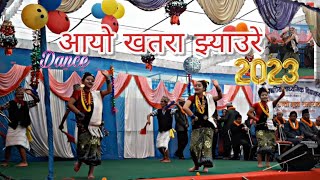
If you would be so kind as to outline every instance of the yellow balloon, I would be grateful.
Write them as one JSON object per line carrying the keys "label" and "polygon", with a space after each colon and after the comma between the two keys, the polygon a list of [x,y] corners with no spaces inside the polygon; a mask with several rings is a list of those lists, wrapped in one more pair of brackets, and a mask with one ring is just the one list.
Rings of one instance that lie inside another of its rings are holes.
{"label": "yellow balloon", "polygon": [[279,85],[283,83],[283,82],[282,78],[278,78],[274,77],[282,70],[282,64],[280,60],[275,58],[273,58],[267,61],[267,66],[270,67],[275,66],[268,74],[267,76],[268,84],[273,85]]}
{"label": "yellow balloon", "polygon": [[105,14],[109,15],[113,15],[117,10],[117,8],[118,4],[116,0],[103,0],[101,6],[102,6],[102,10]]}
{"label": "yellow balloon", "polygon": [[123,17],[125,13],[125,9],[123,5],[120,3],[118,3],[117,10],[113,15],[116,19],[119,19]]}
{"label": "yellow balloon", "polygon": [[[250,77],[252,82],[258,85],[264,83],[266,80],[267,79],[266,64],[264,61],[265,60],[259,59],[255,59],[251,62]],[[258,78],[257,75],[257,65],[260,65],[261,67],[261,77]]]}
{"label": "yellow balloon", "polygon": [[242,64],[243,66],[235,75],[235,81],[237,85],[246,85],[250,84],[250,78],[243,78],[243,75],[248,72],[250,68],[250,64],[249,63],[246,59],[242,58],[239,59],[234,62],[235,66],[240,67]]}
{"label": "yellow balloon", "polygon": [[24,24],[28,27],[34,30],[40,29],[44,27],[48,21],[48,13],[46,9],[42,6],[38,4],[29,4],[22,10],[21,17]]}
{"label": "yellow balloon", "polygon": [[289,58],[285,60],[283,64],[283,68],[285,68],[285,69],[289,67],[290,66],[291,66],[291,70],[290,68],[288,72],[292,77],[291,78],[287,75],[285,75],[283,76],[283,80],[286,84],[290,85],[294,85],[299,79],[298,68],[299,70],[299,63],[296,59],[292,58]]}

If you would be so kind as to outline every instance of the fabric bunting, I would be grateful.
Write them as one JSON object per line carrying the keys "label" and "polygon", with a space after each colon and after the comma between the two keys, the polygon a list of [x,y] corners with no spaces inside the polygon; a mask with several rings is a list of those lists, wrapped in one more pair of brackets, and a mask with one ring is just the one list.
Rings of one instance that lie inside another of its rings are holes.
{"label": "fabric bunting", "polygon": [[212,22],[219,25],[226,24],[230,23],[236,16],[240,11],[245,1],[246,0],[236,0],[238,1],[232,0],[198,0],[198,2],[201,7],[204,11],[205,13]]}

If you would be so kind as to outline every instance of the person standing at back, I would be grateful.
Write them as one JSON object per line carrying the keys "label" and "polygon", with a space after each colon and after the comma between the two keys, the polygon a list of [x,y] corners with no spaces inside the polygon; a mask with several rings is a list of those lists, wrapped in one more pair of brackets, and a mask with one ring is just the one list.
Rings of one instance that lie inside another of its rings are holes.
{"label": "person standing at back", "polygon": [[230,128],[236,118],[236,116],[240,113],[233,107],[232,103],[227,103],[227,111],[225,117],[219,120],[224,122],[224,124],[222,128],[222,136],[224,144],[224,158],[222,159],[230,159],[231,157],[231,148],[232,142],[231,144]]}

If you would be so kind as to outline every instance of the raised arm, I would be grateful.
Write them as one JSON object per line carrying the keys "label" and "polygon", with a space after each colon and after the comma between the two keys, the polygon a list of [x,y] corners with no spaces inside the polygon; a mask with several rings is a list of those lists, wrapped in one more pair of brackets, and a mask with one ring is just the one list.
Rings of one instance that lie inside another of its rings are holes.
{"label": "raised arm", "polygon": [[276,107],[278,103],[285,95],[285,90],[283,86],[281,90],[282,90],[282,91],[281,95],[275,100],[273,102],[273,107]]}
{"label": "raised arm", "polygon": [[29,95],[34,99],[30,101],[28,101],[28,107],[31,108],[36,106],[40,101],[39,97],[35,95],[31,89],[25,89],[25,93]]}
{"label": "raised arm", "polygon": [[255,110],[253,107],[250,107],[249,111],[247,112],[247,116],[251,119],[255,120],[256,122],[258,120],[257,116],[256,118],[254,114]]}
{"label": "raised arm", "polygon": [[102,98],[111,93],[112,91],[112,85],[110,80],[108,71],[104,70],[106,71],[102,71],[102,73],[105,77],[106,78],[107,88],[106,90],[102,90],[100,91]]}
{"label": "raised arm", "polygon": [[153,116],[157,115],[157,111],[158,113],[157,109],[155,110],[149,114],[147,116],[147,122],[150,126],[151,123],[151,121],[150,117]]}
{"label": "raised arm", "polygon": [[215,80],[214,79],[213,84],[215,87],[218,94],[218,95],[213,97],[214,102],[215,101],[219,101],[218,100],[222,99],[223,95],[221,89],[217,80]]}

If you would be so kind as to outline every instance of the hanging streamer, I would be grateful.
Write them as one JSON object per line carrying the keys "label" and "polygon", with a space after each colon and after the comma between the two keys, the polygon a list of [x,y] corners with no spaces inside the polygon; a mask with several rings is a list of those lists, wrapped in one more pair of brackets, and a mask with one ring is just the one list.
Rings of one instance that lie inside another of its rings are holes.
{"label": "hanging streamer", "polygon": [[112,112],[113,114],[117,113],[116,105],[115,100],[115,90],[114,86],[115,88],[114,84],[115,86],[114,81],[114,68],[112,65],[110,68],[111,77],[112,89]]}

